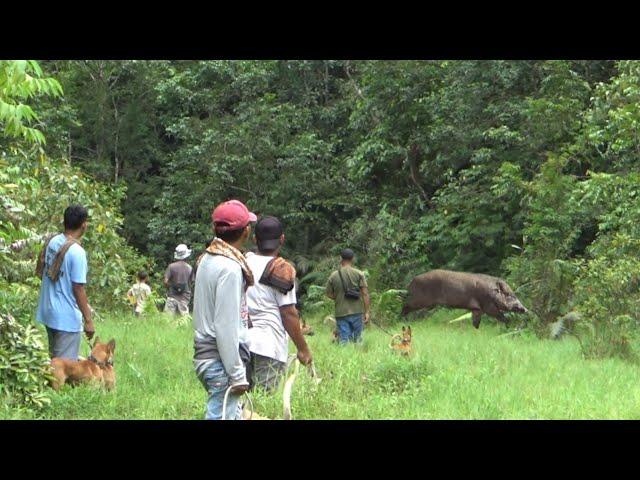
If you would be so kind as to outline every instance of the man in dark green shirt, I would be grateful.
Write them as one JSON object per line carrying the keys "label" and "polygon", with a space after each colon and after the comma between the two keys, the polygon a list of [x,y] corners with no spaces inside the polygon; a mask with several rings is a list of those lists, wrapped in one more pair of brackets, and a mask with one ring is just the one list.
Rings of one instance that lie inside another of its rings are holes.
{"label": "man in dark green shirt", "polygon": [[341,253],[341,267],[330,275],[326,287],[326,295],[335,301],[335,314],[339,344],[345,344],[349,341],[357,342],[361,340],[363,325],[369,323],[370,311],[370,304],[367,283],[363,272],[353,267],[355,256],[353,250],[346,248]]}

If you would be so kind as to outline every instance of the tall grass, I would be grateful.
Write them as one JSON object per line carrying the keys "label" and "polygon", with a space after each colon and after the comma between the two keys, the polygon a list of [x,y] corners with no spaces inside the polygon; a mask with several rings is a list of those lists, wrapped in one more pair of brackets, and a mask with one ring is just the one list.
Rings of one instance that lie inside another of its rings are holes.
{"label": "tall grass", "polygon": [[[389,337],[374,325],[366,329],[364,344],[339,347],[330,341],[330,327],[323,325],[320,317],[306,317],[316,330],[316,335],[308,338],[322,382],[317,385],[302,367],[293,389],[292,410],[295,419],[640,419],[640,371],[632,364],[617,359],[583,360],[576,340],[570,338],[560,341],[540,340],[531,336],[498,336],[505,331],[486,320],[477,331],[466,321],[451,324],[446,321],[457,317],[463,312],[441,310],[428,318],[412,322],[414,352],[410,358],[399,357],[388,348]],[[101,419],[199,419],[203,417],[206,396],[192,369],[192,333],[190,325],[176,325],[167,317],[156,315],[143,320],[129,316],[109,317],[97,326],[101,339],[115,338],[117,342],[115,362],[118,383],[115,392],[106,393],[92,387],[64,388],[40,414],[0,408],[0,418]],[[274,418],[282,418],[282,387],[272,396],[256,392],[253,396],[256,412]],[[399,331],[400,325],[387,327]]]}

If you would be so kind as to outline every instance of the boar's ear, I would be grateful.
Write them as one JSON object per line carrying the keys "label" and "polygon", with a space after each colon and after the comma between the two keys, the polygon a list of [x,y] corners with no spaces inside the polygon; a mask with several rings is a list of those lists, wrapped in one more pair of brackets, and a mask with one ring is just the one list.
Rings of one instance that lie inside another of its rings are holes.
{"label": "boar's ear", "polygon": [[507,284],[503,281],[502,280],[498,280],[497,284],[499,289],[504,295],[508,295],[509,293],[509,288]]}

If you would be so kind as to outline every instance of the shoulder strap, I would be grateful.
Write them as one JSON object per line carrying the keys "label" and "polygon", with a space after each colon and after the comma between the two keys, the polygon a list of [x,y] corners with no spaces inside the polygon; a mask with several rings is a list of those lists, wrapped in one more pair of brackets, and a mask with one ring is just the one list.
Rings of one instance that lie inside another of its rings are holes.
{"label": "shoulder strap", "polygon": [[38,255],[38,260],[36,263],[36,276],[41,279],[44,272],[44,267],[45,261],[47,257],[47,249],[54,237],[58,235],[57,233],[49,233],[44,236],[45,239],[44,245],[40,251],[40,255]]}
{"label": "shoulder strap", "polygon": [[343,289],[343,293],[346,293],[347,290],[345,286],[344,280],[342,276],[341,270],[339,267],[338,272],[338,274],[340,278]]}
{"label": "shoulder strap", "polygon": [[38,259],[36,265],[36,275],[38,278],[42,278],[42,273],[43,275],[46,256],[46,252],[51,240],[57,235],[55,234],[50,234],[46,239],[43,247],[39,254]]}
{"label": "shoulder strap", "polygon": [[53,282],[57,281],[59,277],[60,271],[61,266],[67,251],[74,244],[78,243],[75,239],[71,238],[72,239],[67,239],[60,249],[57,253],[54,260],[52,264],[48,270],[48,275]]}

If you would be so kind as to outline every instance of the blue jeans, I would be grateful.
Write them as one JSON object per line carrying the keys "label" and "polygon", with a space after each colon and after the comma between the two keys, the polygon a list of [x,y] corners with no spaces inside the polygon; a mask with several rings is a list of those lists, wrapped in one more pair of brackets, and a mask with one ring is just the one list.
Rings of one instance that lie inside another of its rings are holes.
{"label": "blue jeans", "polygon": [[336,321],[338,333],[338,340],[340,344],[345,344],[349,341],[356,342],[361,342],[361,335],[363,328],[363,313],[359,313],[336,318]]}
{"label": "blue jeans", "polygon": [[[207,409],[205,419],[210,420],[222,420],[223,403],[225,394],[229,385],[229,378],[225,370],[221,360],[214,360],[202,373],[199,378],[208,393]],[[242,407],[240,403],[240,395],[229,393],[227,401],[225,416],[225,420],[237,420],[241,419]]]}

